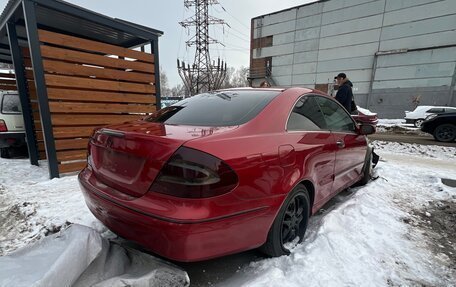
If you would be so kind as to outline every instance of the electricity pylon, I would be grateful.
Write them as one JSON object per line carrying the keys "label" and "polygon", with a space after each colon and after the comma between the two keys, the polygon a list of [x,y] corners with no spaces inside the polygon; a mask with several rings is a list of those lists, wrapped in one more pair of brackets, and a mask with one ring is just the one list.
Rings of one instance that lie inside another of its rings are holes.
{"label": "electricity pylon", "polygon": [[179,74],[183,81],[187,89],[192,96],[196,94],[213,90],[219,89],[226,75],[227,66],[226,63],[218,58],[217,62],[211,62],[209,47],[210,44],[218,44],[218,41],[209,36],[209,25],[218,24],[225,24],[224,20],[210,16],[208,12],[209,5],[219,4],[217,0],[184,0],[184,5],[186,8],[195,7],[195,15],[179,23],[182,27],[187,28],[191,26],[196,26],[196,33],[186,43],[188,47],[196,46],[194,63],[191,65],[178,59],[177,62]]}

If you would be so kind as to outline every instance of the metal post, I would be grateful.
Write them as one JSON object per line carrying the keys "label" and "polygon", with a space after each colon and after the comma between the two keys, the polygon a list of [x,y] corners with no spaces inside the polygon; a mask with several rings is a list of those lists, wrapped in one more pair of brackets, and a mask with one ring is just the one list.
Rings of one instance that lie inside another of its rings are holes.
{"label": "metal post", "polygon": [[368,94],[367,95],[366,104],[366,108],[369,109],[371,105],[370,101],[371,101],[372,94],[373,90],[373,86],[375,78],[376,72],[377,67],[378,55],[379,54],[375,53],[373,61],[371,76],[371,77]]}
{"label": "metal post", "polygon": [[22,113],[26,132],[26,136],[29,158],[32,165],[38,166],[38,160],[39,156],[35,134],[35,128],[33,120],[31,106],[29,98],[27,79],[26,79],[22,54],[19,45],[17,35],[16,27],[15,23],[8,22],[6,27],[12,56],[15,73],[17,88],[22,108]]}
{"label": "metal post", "polygon": [[453,104],[453,100],[455,92],[456,80],[456,65],[453,73],[452,80],[452,81],[450,85],[449,95],[448,106],[452,106]]}
{"label": "metal post", "polygon": [[22,0],[29,47],[32,65],[34,73],[34,77],[40,112],[41,121],[43,130],[50,178],[59,177],[58,164],[53,133],[51,117],[45,80],[44,71],[38,35],[38,30],[37,26],[35,4],[29,0]]}
{"label": "metal post", "polygon": [[159,59],[158,38],[157,38],[151,41],[151,52],[154,56],[154,63],[155,77],[156,97],[156,102],[157,110],[161,109],[161,97],[160,78]]}

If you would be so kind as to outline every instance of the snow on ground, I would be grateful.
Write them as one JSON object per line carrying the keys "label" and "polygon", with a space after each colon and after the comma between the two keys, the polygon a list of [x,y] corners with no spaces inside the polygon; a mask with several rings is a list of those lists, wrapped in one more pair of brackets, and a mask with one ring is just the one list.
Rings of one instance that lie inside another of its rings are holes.
{"label": "snow on ground", "polygon": [[412,124],[406,124],[404,119],[379,119],[377,126],[377,132],[380,133],[392,132],[399,133],[404,133],[409,134],[407,133],[418,134],[425,134],[418,128],[417,128]]}
{"label": "snow on ground", "polygon": [[[321,212],[312,218],[304,242],[295,247],[291,255],[257,261],[250,264],[220,286],[456,286],[456,239],[454,231],[456,204],[456,189],[442,184],[441,177],[456,179],[455,148],[448,148],[433,146],[399,145],[381,142],[375,144],[382,159],[375,173],[380,177],[364,187],[352,189],[349,193],[337,196],[335,200],[340,202],[326,211]],[[446,222],[453,231],[449,237],[438,229],[434,231],[430,226],[440,218],[432,219],[434,206],[449,207],[451,222]]]}
{"label": "snow on ground", "polygon": [[[451,147],[432,145],[425,145],[405,143],[392,142],[380,141],[375,141],[372,143],[376,151],[381,151],[382,153],[395,154],[405,154],[410,155],[421,158],[423,157],[430,158],[440,159],[445,160],[445,159],[452,160],[450,159],[456,160],[456,147]],[[456,163],[452,162],[454,166],[456,172]]]}
{"label": "snow on ground", "polygon": [[70,223],[77,223],[91,227],[101,232],[107,230],[90,212],[86,206],[78,185],[76,175],[49,180],[47,166],[44,161],[40,167],[31,166],[28,159],[0,159],[0,229],[0,256],[39,239],[56,232]]}
{"label": "snow on ground", "polygon": [[[295,246],[291,255],[249,262],[230,278],[217,283],[222,286],[434,286],[456,286],[456,248],[454,228],[442,228],[449,223],[455,225],[456,199],[456,189],[443,184],[441,178],[456,179],[456,148],[380,142],[373,142],[382,160],[376,169],[378,179],[361,188],[354,188],[336,197],[332,202],[311,219],[304,243]],[[30,166],[28,160],[12,160],[0,159],[0,255],[7,254],[16,249],[57,231],[61,227],[72,222],[90,226],[101,232],[106,230],[91,214],[86,207],[75,175],[51,180],[47,179],[47,168]]]}
{"label": "snow on ground", "polygon": [[382,126],[386,127],[397,126],[405,125],[405,120],[403,119],[379,119],[378,124],[378,126]]}

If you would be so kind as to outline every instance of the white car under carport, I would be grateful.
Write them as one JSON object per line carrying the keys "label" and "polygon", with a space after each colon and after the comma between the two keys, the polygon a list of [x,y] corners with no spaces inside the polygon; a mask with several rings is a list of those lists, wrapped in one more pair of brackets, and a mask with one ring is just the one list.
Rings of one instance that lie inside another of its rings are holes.
{"label": "white car under carport", "polygon": [[19,96],[16,92],[0,91],[0,153],[1,157],[6,158],[10,156],[12,148],[17,148],[25,146],[26,143],[25,138],[25,131]]}

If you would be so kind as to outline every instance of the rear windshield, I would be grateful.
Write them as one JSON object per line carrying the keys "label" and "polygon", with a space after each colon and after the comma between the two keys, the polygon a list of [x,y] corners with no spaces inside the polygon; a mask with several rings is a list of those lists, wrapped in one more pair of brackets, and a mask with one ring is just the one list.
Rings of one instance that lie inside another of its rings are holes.
{"label": "rear windshield", "polygon": [[262,111],[269,102],[281,92],[279,91],[222,91],[197,95],[174,104],[173,105],[162,109],[148,117],[144,120],[151,122],[158,122],[173,125],[217,126],[233,126],[242,124],[247,122],[256,116],[261,111]]}
{"label": "rear windshield", "polygon": [[20,114],[21,112],[21,107],[19,97],[17,94],[4,94],[1,103],[1,112],[5,114]]}

